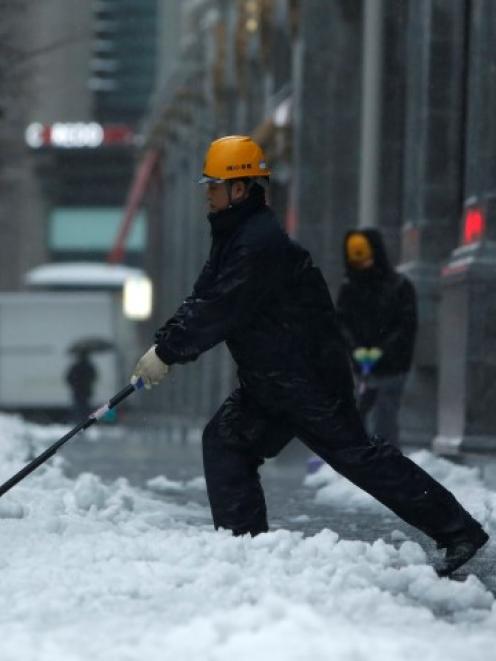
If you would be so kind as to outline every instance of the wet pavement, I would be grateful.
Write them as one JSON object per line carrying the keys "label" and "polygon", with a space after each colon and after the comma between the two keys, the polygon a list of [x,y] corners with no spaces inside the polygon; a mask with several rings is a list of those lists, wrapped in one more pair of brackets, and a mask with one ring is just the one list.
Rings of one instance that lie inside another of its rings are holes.
{"label": "wet pavement", "polygon": [[[312,535],[326,528],[332,529],[343,538],[371,542],[379,538],[395,544],[402,543],[391,538],[392,531],[400,531],[408,538],[420,543],[433,563],[441,557],[430,540],[394,515],[382,511],[335,508],[314,503],[315,490],[303,485],[309,453],[300,443],[294,441],[279,457],[266,463],[261,472],[268,506],[271,529],[282,528],[301,531],[306,535]],[[81,436],[65,446],[62,453],[67,463],[66,472],[73,477],[84,471],[95,473],[105,481],[111,481],[119,477],[126,477],[132,485],[145,488],[147,480],[164,474],[169,480],[186,481],[203,475],[199,433],[186,440],[181,436],[175,439],[158,429],[142,429],[119,427],[100,427],[95,435],[87,431],[88,441]],[[456,573],[455,578],[462,581],[470,573],[474,574],[496,595],[496,544],[492,540],[463,568]],[[496,491],[496,454],[456,457],[451,460],[478,467],[486,485]],[[167,492],[166,499],[181,503],[193,502],[208,507],[206,492],[193,487],[176,493]],[[160,493],[153,493],[160,498]]]}

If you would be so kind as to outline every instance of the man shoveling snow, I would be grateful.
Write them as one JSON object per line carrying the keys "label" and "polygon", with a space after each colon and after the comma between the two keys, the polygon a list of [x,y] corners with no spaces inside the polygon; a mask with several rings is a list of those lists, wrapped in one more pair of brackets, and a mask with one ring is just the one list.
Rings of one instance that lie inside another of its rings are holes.
{"label": "man shoveling snow", "polygon": [[228,136],[213,142],[207,153],[200,183],[206,184],[212,239],[209,257],[194,286],[193,291],[174,314],[156,333],[155,343],[138,361],[131,381],[141,378],[148,387],[157,384],[168,374],[170,365],[188,363],[224,340],[238,367],[239,385],[206,426],[203,436],[203,459],[209,499],[215,527],[232,530],[235,535],[260,533],[268,530],[266,507],[258,470],[264,459],[275,456],[295,436],[337,471],[437,542],[447,552],[438,575],[448,575],[470,559],[489,537],[452,494],[386,440],[367,436],[355,404],[349,357],[337,325],[334,307],[324,278],[312,262],[310,254],[284,233],[264,197],[269,173],[261,148],[246,136]]}

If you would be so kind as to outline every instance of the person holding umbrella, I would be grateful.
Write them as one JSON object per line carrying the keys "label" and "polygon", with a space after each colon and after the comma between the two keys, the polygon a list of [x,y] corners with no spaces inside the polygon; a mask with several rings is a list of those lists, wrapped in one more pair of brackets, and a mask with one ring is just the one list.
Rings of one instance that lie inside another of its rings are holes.
{"label": "person holding umbrella", "polygon": [[65,375],[65,379],[71,391],[73,406],[73,412],[76,420],[83,420],[88,417],[91,410],[91,400],[98,375],[96,368],[90,359],[90,353],[105,352],[114,349],[114,342],[100,337],[84,337],[73,343],[69,348],[69,352],[75,355],[75,360],[70,366]]}
{"label": "person holding umbrella", "polygon": [[71,391],[73,404],[73,413],[76,420],[83,420],[87,418],[92,410],[90,404],[95,382],[97,378],[97,371],[90,359],[87,351],[81,351],[76,353],[75,360],[70,366],[65,375],[65,379]]}
{"label": "person holding umbrella", "polygon": [[274,456],[296,436],[336,470],[435,541],[447,553],[437,573],[445,576],[470,559],[489,538],[480,525],[460,504],[451,493],[386,440],[368,437],[355,404],[353,378],[346,349],[326,282],[307,251],[286,235],[266,202],[265,191],[270,173],[261,148],[247,136],[229,136],[213,141],[207,153],[200,182],[205,184],[212,238],[209,257],[188,298],[157,332],[153,346],[138,360],[130,383],[142,380],[147,388],[160,383],[173,365],[191,362],[219,343],[225,341],[238,368],[239,384],[206,426],[203,435],[203,459],[209,499],[215,527],[231,530],[235,535],[265,533],[268,529],[267,512],[258,470],[265,458]]}

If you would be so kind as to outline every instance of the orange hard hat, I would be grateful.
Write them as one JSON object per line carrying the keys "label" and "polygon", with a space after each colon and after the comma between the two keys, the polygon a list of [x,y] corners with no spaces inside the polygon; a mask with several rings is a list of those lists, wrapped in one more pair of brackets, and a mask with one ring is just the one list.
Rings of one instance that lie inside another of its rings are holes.
{"label": "orange hard hat", "polygon": [[356,233],[351,233],[348,237],[346,243],[346,254],[348,262],[353,266],[360,268],[366,266],[370,263],[373,262],[374,256],[372,247],[368,239],[364,234],[358,232]]}
{"label": "orange hard hat", "polygon": [[270,173],[262,149],[249,136],[233,135],[220,138],[212,142],[207,152],[203,167],[203,174],[198,183],[220,182],[227,180],[249,177],[268,177]]}

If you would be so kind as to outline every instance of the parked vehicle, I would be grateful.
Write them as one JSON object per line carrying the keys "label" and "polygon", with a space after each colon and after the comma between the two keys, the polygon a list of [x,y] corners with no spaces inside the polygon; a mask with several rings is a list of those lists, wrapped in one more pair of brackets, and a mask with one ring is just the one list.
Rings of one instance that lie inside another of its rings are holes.
{"label": "parked vehicle", "polygon": [[[88,351],[98,373],[92,398],[96,406],[121,388],[129,376],[136,357],[141,351],[138,322],[129,311],[129,300],[126,314],[123,306],[126,282],[134,282],[135,286],[146,277],[141,270],[118,265],[76,263],[72,264],[48,264],[26,273],[26,284],[30,291],[0,294],[0,409],[23,412],[63,413],[71,408],[71,395],[65,376],[76,352],[82,348]],[[137,298],[141,309],[138,319],[143,319],[143,296]]]}

